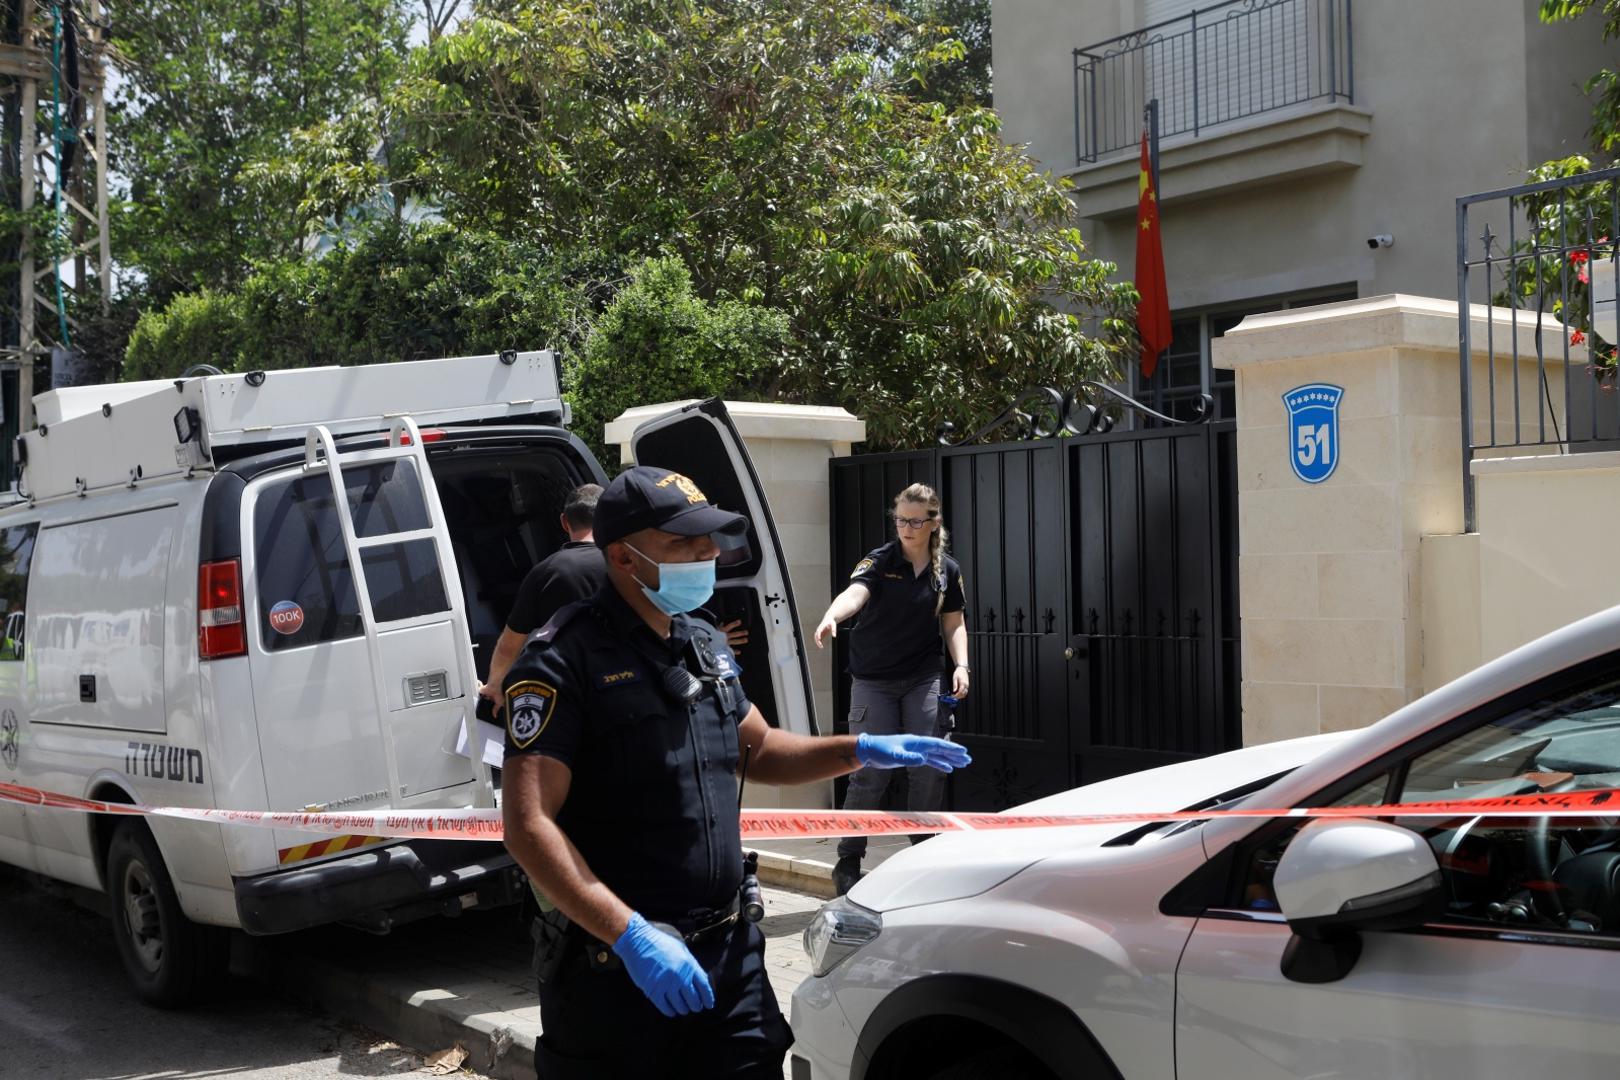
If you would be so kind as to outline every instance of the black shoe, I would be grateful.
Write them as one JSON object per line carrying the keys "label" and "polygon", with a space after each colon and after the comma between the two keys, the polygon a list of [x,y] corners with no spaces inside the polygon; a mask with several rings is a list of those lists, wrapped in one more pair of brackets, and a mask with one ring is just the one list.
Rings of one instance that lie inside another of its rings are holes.
{"label": "black shoe", "polygon": [[843,857],[838,860],[833,869],[832,878],[835,890],[835,895],[840,896],[847,894],[850,890],[863,876],[860,868],[861,860],[857,857]]}

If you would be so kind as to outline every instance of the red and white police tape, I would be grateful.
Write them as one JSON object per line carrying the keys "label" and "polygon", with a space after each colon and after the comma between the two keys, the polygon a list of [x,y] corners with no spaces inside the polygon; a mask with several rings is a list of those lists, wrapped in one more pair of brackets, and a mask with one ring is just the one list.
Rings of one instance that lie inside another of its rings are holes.
{"label": "red and white police tape", "polygon": [[[780,810],[741,810],[742,838],[748,840],[984,831],[1031,828],[1131,824],[1235,818],[1321,818],[1388,817],[1438,819],[1596,818],[1620,816],[1620,788],[1520,795],[1486,799],[1306,808],[1262,808],[1057,815],[988,813]],[[0,782],[0,801],[68,811],[161,817],[332,834],[360,833],[390,839],[457,839],[499,841],[504,835],[499,809],[390,810],[355,812],[270,812],[117,804],[85,799]]]}

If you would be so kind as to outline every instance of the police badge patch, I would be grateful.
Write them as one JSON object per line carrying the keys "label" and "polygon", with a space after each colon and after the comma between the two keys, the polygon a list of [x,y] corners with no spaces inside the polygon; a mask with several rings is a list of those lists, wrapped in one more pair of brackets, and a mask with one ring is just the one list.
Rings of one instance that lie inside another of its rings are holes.
{"label": "police badge patch", "polygon": [[544,730],[554,710],[557,692],[553,686],[542,681],[529,680],[515,683],[507,692],[508,735],[518,749],[527,748]]}
{"label": "police badge patch", "polygon": [[870,558],[863,558],[856,566],[850,577],[854,578],[858,577],[866,571],[872,568],[874,561]]}

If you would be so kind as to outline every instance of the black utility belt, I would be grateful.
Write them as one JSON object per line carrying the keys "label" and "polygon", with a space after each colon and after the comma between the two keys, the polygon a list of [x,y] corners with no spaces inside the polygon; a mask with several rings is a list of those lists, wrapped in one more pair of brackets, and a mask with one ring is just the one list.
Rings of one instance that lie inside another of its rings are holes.
{"label": "black utility belt", "polygon": [[[738,903],[734,900],[727,908],[711,909],[695,912],[685,918],[668,922],[649,920],[651,926],[680,938],[688,946],[709,939],[735,926],[739,918]],[[616,970],[622,967],[622,962],[610,945],[598,940],[571,924],[570,929],[583,942],[588,962],[596,970]]]}
{"label": "black utility belt", "polygon": [[738,903],[735,896],[730,904],[720,908],[695,910],[684,917],[668,920],[648,920],[655,926],[679,937],[688,943],[699,940],[735,923],[738,917]]}

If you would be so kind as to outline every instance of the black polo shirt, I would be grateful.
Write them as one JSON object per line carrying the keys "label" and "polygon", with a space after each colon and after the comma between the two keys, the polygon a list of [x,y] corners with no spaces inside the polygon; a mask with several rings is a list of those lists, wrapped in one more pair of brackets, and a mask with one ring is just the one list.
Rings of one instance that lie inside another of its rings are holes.
{"label": "black polo shirt", "polygon": [[[742,863],[736,780],[740,753],[737,727],[751,708],[738,679],[739,667],[721,632],[701,620],[675,615],[669,640],[661,640],[609,585],[530,637],[506,678],[506,755],[540,753],[565,763],[572,771],[569,794],[556,820],[595,874],[629,905],[652,921],[672,921],[732,903],[741,881]],[[690,643],[697,635],[707,636],[714,666],[696,702],[687,706],[665,690],[660,668],[680,665],[697,675],[701,666]]]}
{"label": "black polo shirt", "polygon": [[506,626],[518,634],[527,635],[543,625],[566,604],[592,596],[606,581],[604,558],[600,550],[592,541],[571,541],[535,565],[523,579]]}
{"label": "black polo shirt", "polygon": [[[865,586],[871,592],[850,636],[848,672],[855,676],[874,679],[919,677],[938,670],[943,648],[939,614],[965,611],[965,602],[959,563],[948,555],[943,559],[944,572],[936,577],[929,566],[916,574],[896,539],[870,552],[856,566],[850,580]],[[944,591],[944,604],[936,614],[936,598]]]}

